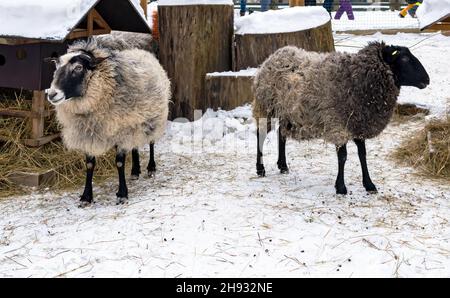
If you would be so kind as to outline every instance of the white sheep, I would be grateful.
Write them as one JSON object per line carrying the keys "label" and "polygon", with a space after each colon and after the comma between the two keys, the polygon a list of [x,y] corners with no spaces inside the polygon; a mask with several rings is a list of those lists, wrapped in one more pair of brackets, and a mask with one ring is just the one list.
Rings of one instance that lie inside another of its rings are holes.
{"label": "white sheep", "polygon": [[139,49],[129,49],[118,51],[103,46],[95,38],[90,40],[78,42],[69,47],[68,52],[55,61],[57,66],[51,86],[48,92],[48,100],[55,106],[57,118],[62,126],[63,141],[67,148],[81,151],[86,154],[87,173],[85,189],[81,197],[82,206],[91,203],[93,199],[92,188],[92,178],[95,165],[95,157],[103,154],[113,147],[117,147],[116,163],[119,175],[119,189],[117,193],[118,203],[122,203],[129,197],[124,172],[126,152],[133,150],[132,176],[139,177],[140,169],[137,148],[150,142],[150,160],[147,168],[150,175],[155,171],[154,150],[153,144],[164,133],[168,115],[168,105],[170,97],[170,82],[166,73],[152,53]]}

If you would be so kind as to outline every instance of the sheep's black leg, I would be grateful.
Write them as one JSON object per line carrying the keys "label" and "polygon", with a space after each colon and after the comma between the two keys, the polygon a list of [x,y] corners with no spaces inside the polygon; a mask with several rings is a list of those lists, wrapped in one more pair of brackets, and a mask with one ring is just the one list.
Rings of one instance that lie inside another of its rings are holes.
{"label": "sheep's black leg", "polygon": [[84,191],[82,195],[80,200],[81,202],[80,207],[83,207],[93,202],[93,198],[92,182],[94,170],[96,163],[95,157],[87,155],[86,156],[86,178]]}
{"label": "sheep's black leg", "polygon": [[282,135],[281,128],[279,128],[278,137],[278,159],[277,164],[280,171],[280,173],[284,174],[285,173],[289,173],[289,170],[286,161],[286,154],[285,149],[286,143],[286,139],[287,138]]}
{"label": "sheep's black leg", "polygon": [[362,170],[363,180],[363,185],[368,192],[376,193],[377,192],[377,188],[376,187],[371,180],[368,170],[366,158],[366,150],[365,141],[360,139],[354,139],[354,141],[357,146],[358,150],[358,154]]}
{"label": "sheep's black leg", "polygon": [[149,177],[153,177],[155,175],[156,169],[156,165],[154,157],[154,142],[150,143],[150,156],[148,166],[147,165],[148,175]]}
{"label": "sheep's black leg", "polygon": [[125,165],[126,155],[124,151],[120,150],[118,150],[116,154],[116,165],[118,170],[119,180],[119,189],[117,193],[116,192],[117,200],[117,204],[121,204],[125,202],[128,197],[128,190],[126,185],[125,176]]}
{"label": "sheep's black leg", "polygon": [[337,151],[338,161],[338,174],[335,185],[337,195],[338,194],[347,194],[347,191],[344,180],[344,168],[347,157],[347,153],[346,144],[343,145],[339,147],[336,147]]}
{"label": "sheep's black leg", "polygon": [[141,174],[140,165],[139,154],[139,150],[135,148],[135,149],[132,150],[132,161],[131,178],[132,180],[136,180],[138,179],[140,174]]}
{"label": "sheep's black leg", "polygon": [[268,122],[264,125],[265,124],[261,121],[257,127],[257,161],[256,165],[257,173],[258,176],[263,177],[265,176],[265,170],[263,162],[263,147],[265,139],[270,128],[268,128]]}

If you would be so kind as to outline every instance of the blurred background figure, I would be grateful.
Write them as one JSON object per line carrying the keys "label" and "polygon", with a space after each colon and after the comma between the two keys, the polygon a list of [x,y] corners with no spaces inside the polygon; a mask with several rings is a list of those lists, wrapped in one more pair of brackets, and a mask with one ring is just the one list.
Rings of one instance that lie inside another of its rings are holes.
{"label": "blurred background figure", "polygon": [[333,9],[333,4],[334,0],[325,0],[323,6],[329,13],[331,16],[332,7]]}
{"label": "blurred background figure", "polygon": [[271,2],[271,0],[260,0],[261,8],[261,12],[267,11],[269,9]]}
{"label": "blurred background figure", "polygon": [[240,16],[244,16],[246,12],[246,4],[247,0],[240,0]]}
{"label": "blurred background figure", "polygon": [[337,20],[339,20],[343,14],[345,12],[346,12],[349,20],[354,20],[354,16],[351,2],[349,1],[351,0],[340,0],[339,4],[340,4],[339,8],[336,13],[335,18]]}
{"label": "blurred background figure", "polygon": [[416,17],[416,11],[418,7],[423,1],[424,0],[407,0],[408,5],[399,13],[400,18],[404,18],[408,13],[412,16],[410,17]]}

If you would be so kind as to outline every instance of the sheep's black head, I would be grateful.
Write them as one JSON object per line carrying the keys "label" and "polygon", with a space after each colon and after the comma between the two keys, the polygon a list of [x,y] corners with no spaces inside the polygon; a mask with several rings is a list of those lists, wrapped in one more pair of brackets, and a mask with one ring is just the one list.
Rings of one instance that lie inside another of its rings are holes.
{"label": "sheep's black head", "polygon": [[98,63],[99,63],[104,59],[96,59],[91,53],[82,51],[69,53],[62,56],[58,59],[52,60],[56,63],[56,68],[51,86],[47,91],[47,97],[50,102],[55,105],[58,105],[68,100],[81,97],[85,94],[89,79],[91,76]]}
{"label": "sheep's black head", "polygon": [[423,66],[417,58],[411,53],[409,49],[405,47],[395,46],[387,46],[383,48],[383,58],[386,63],[389,64],[393,72],[398,86],[411,86],[416,87],[422,89],[426,88],[430,84],[430,79],[428,74]]}

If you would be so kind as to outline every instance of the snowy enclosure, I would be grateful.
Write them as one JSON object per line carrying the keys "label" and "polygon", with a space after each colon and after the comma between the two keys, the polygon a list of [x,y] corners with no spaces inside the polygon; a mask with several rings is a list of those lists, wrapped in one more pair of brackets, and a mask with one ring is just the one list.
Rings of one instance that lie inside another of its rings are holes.
{"label": "snowy enclosure", "polygon": [[[270,132],[265,148],[266,178],[257,178],[255,170],[256,136],[250,105],[230,111],[208,111],[198,122],[170,123],[163,141],[156,146],[157,176],[153,179],[141,179],[130,184],[130,202],[124,206],[115,206],[111,191],[116,185],[114,180],[95,189],[97,203],[86,209],[77,208],[79,190],[65,193],[42,191],[31,195],[0,200],[0,276],[95,277],[259,277],[263,276],[278,277],[330,276],[349,277],[373,276],[382,277],[450,277],[450,184],[415,175],[414,169],[397,165],[389,156],[403,139],[423,127],[424,120],[402,123],[392,123],[379,137],[368,141],[368,161],[373,180],[379,188],[379,194],[367,195],[361,184],[360,168],[355,146],[349,144],[346,178],[350,194],[346,196],[335,196],[333,185],[337,167],[334,147],[319,140],[304,142],[287,141],[289,175],[279,175],[276,165],[277,153],[276,134]],[[431,117],[440,117],[447,112],[450,101],[450,60],[441,58],[450,56],[450,38],[439,34],[400,34],[394,35],[335,35],[337,51],[355,52],[372,40],[383,40],[390,44],[408,46],[424,65],[431,77],[431,84],[427,89],[403,88],[399,101],[418,103],[431,109]]]}

